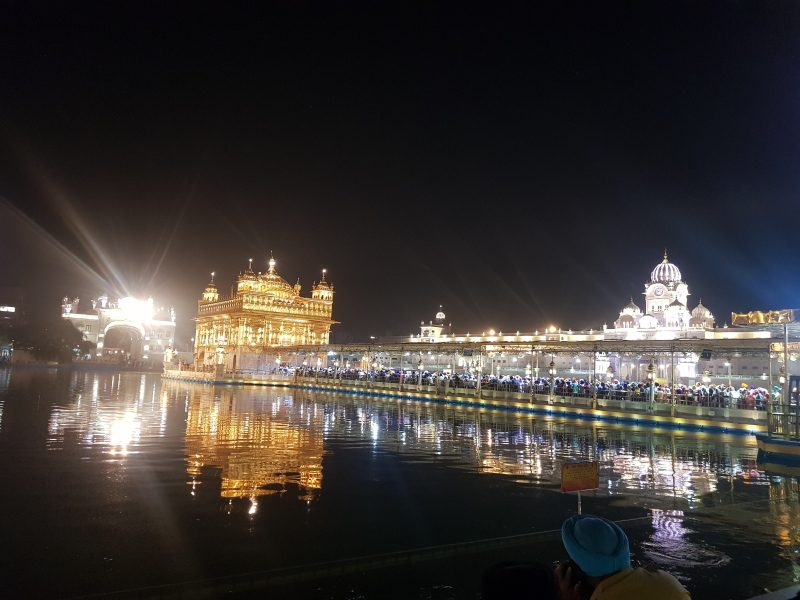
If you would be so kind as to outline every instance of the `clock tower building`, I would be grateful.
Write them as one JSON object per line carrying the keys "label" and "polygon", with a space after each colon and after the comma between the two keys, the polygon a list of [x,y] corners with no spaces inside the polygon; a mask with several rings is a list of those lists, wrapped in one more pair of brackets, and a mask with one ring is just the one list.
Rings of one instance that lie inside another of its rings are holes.
{"label": "clock tower building", "polygon": [[689,293],[687,284],[682,281],[681,272],[675,264],[669,262],[666,251],[662,262],[653,269],[649,283],[645,284],[645,301],[646,313],[656,318],[660,327],[673,327],[682,328],[687,327],[691,316],[687,308],[687,304]]}
{"label": "clock tower building", "polygon": [[676,265],[670,262],[665,250],[662,262],[655,266],[651,273],[650,280],[644,286],[645,305],[644,312],[632,301],[623,308],[615,324],[615,329],[642,329],[647,330],[700,328],[713,327],[713,315],[701,303],[690,312],[687,305],[689,293],[688,286],[682,279],[681,271]]}

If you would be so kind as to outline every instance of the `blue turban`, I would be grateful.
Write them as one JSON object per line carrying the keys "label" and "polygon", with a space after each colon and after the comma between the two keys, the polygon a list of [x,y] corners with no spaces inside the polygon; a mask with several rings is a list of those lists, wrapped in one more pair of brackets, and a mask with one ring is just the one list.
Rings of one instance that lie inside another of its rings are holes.
{"label": "blue turban", "polygon": [[566,520],[562,526],[562,540],[566,550],[572,560],[590,577],[603,577],[620,571],[630,567],[630,554],[628,538],[622,529],[611,521],[600,517],[589,515],[576,515]]}

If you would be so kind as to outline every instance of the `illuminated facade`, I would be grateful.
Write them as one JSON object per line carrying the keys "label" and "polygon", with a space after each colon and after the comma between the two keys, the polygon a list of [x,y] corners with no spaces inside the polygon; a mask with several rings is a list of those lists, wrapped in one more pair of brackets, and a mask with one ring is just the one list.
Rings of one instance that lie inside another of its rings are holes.
{"label": "illuminated facade", "polygon": [[425,341],[434,342],[443,337],[451,333],[451,324],[445,324],[446,315],[443,311],[441,304],[439,310],[436,314],[434,320],[430,320],[426,325],[425,321],[421,321],[420,332],[420,340]]}
{"label": "illuminated facade", "polygon": [[662,262],[655,266],[651,273],[650,281],[644,285],[645,312],[631,299],[630,303],[623,308],[614,324],[615,331],[606,329],[607,339],[614,339],[621,336],[628,339],[633,331],[637,331],[636,335],[641,339],[652,337],[659,339],[667,339],[677,332],[684,332],[691,329],[700,331],[714,326],[714,315],[700,302],[690,312],[688,305],[689,287],[683,280],[679,268],[669,261],[666,251]]}
{"label": "illuminated facade", "polygon": [[[707,339],[737,337],[733,332],[725,331],[722,335],[714,329],[714,315],[700,301],[692,310],[688,308],[689,289],[678,267],[669,261],[665,251],[663,259],[651,272],[650,281],[644,285],[644,312],[632,299],[620,312],[612,327],[604,325],[602,330],[577,331],[565,330],[554,326],[532,333],[484,331],[478,334],[452,334],[450,324],[445,325],[445,315],[440,308],[434,320],[421,323],[419,336],[413,335],[407,340],[413,342],[465,341],[478,342],[526,342],[632,340]],[[749,332],[742,337],[751,336]]]}
{"label": "illuminated facade", "polygon": [[[655,342],[682,339],[708,340],[711,349],[715,340],[750,340],[771,338],[771,332],[758,325],[766,323],[779,323],[791,321],[795,313],[790,310],[733,314],[733,323],[746,327],[715,327],[715,316],[700,302],[690,310],[688,306],[690,291],[678,266],[670,262],[665,251],[662,261],[653,268],[648,282],[644,284],[644,310],[631,299],[612,326],[605,325],[600,329],[577,331],[552,326],[532,332],[508,332],[489,330],[473,333],[452,333],[441,309],[434,320],[421,323],[419,334],[404,338],[402,342],[423,343],[487,343],[491,361],[488,366],[490,372],[523,372],[521,360],[509,353],[490,351],[493,346],[560,343],[569,342],[601,343],[606,341]],[[680,353],[675,358],[675,378],[693,382],[705,376],[716,382],[762,382],[767,380],[770,368],[768,356],[745,356],[716,354],[710,359],[691,353]],[[643,380],[646,376],[646,367],[651,357],[599,352],[594,363],[595,372],[604,376],[610,372],[624,379]],[[552,359],[558,374],[587,375],[589,366],[586,358],[573,355],[553,355],[529,369],[534,376],[547,375],[548,364]],[[655,361],[661,379],[674,366]],[[455,364],[460,368],[474,364],[475,359],[459,357]]]}
{"label": "illuminated facade", "polygon": [[141,300],[130,297],[119,298],[115,303],[105,294],[91,301],[91,310],[82,313],[80,309],[81,300],[64,297],[62,301],[62,318],[69,321],[82,333],[83,339],[96,344],[96,357],[120,362],[144,360],[154,363],[161,363],[165,350],[174,344],[175,320],[176,316],[173,308],[156,308],[153,299]]}
{"label": "illuminated facade", "polygon": [[246,271],[239,275],[230,298],[221,297],[214,282],[214,275],[199,300],[196,322],[196,360],[201,365],[223,364],[226,369],[258,372],[275,368],[276,362],[280,363],[279,348],[299,344],[324,345],[329,343],[330,327],[337,322],[332,319],[334,288],[326,279],[326,271],[322,270],[322,280],[312,286],[311,297],[302,297],[299,279],[293,287],[277,273],[275,259],[270,257],[267,273],[255,273],[252,269],[252,258]]}

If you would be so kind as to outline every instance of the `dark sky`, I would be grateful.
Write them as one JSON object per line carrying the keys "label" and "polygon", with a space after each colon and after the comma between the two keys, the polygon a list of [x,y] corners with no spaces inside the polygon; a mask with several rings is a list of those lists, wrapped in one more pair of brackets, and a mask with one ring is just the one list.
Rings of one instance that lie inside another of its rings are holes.
{"label": "dark sky", "polygon": [[93,296],[106,286],[176,304],[180,336],[189,337],[196,300],[214,269],[224,289],[252,256],[261,270],[272,249],[280,272],[291,283],[300,275],[305,291],[325,266],[337,290],[334,308],[340,338],[412,332],[442,304],[457,330],[531,330],[555,323],[565,328],[597,327],[613,320],[631,295],[637,298],[665,246],[693,292],[724,323],[732,310],[799,307],[800,197],[800,4],[793,2],[690,2],[469,5],[462,3],[247,3],[219,3],[207,11],[195,3],[102,3],[94,10],[71,3],[5,3],[0,10],[0,253],[0,284],[25,286],[32,305],[57,307],[62,294]]}

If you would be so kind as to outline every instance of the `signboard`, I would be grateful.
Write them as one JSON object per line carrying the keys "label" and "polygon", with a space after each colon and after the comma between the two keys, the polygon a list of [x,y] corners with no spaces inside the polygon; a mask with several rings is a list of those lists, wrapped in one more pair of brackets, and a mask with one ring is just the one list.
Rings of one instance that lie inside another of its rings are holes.
{"label": "signboard", "polygon": [[562,469],[561,492],[578,492],[584,490],[598,489],[599,485],[599,462],[575,462],[563,464]]}
{"label": "signboard", "polygon": [[[780,342],[774,342],[770,344],[770,352],[783,352],[784,343]],[[790,342],[787,347],[787,352],[800,352],[800,342]]]}
{"label": "signboard", "polygon": [[731,325],[737,325],[777,324],[792,323],[796,322],[795,309],[783,309],[781,310],[759,311],[750,311],[746,313],[731,313]]}

